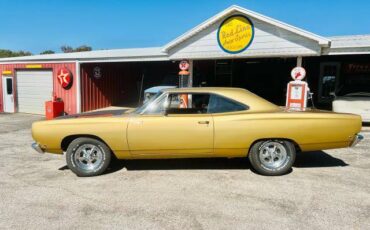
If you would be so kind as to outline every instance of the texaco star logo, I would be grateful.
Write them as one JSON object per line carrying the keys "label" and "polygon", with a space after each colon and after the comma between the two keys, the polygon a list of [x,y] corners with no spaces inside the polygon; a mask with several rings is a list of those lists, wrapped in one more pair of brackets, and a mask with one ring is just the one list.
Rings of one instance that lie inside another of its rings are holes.
{"label": "texaco star logo", "polygon": [[67,68],[63,67],[59,69],[57,73],[57,77],[58,81],[64,89],[68,89],[72,86],[73,78],[73,77],[71,73]]}

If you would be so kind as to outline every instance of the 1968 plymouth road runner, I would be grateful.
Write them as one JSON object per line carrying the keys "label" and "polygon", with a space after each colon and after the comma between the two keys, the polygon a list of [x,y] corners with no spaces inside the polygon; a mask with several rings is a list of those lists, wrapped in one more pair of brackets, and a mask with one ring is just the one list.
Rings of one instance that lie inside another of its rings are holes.
{"label": "1968 plymouth road runner", "polygon": [[63,117],[50,121],[35,122],[32,127],[32,134],[35,141],[33,148],[40,152],[46,152],[60,154],[66,153],[67,166],[78,176],[93,176],[101,174],[106,170],[112,157],[120,159],[190,158],[201,157],[248,157],[252,166],[258,173],[266,175],[281,175],[287,173],[293,165],[297,153],[304,151],[310,151],[354,146],[362,137],[359,133],[361,129],[361,117],[357,115],[336,113],[316,110],[307,110],[302,112],[286,110],[267,101],[244,89],[230,88],[183,88],[181,89],[166,89],[157,94],[142,106],[136,109],[106,114],[94,113]]}

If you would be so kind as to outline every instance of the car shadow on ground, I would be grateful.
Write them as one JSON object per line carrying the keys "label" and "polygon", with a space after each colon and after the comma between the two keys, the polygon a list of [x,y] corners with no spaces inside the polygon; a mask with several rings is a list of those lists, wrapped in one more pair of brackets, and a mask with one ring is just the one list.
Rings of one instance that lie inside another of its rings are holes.
{"label": "car shadow on ground", "polygon": [[342,160],[338,158],[336,158],[328,154],[323,151],[316,151],[312,152],[308,152],[298,153],[296,157],[296,161],[295,162],[294,167],[301,168],[307,168],[326,167],[343,167],[348,166],[348,164]]}
{"label": "car shadow on ground", "polygon": [[[249,169],[254,172],[247,158],[234,158],[230,159],[224,158],[196,158],[192,159],[164,159],[142,160],[126,160],[122,161],[118,160],[113,160],[105,173],[108,174],[119,171],[125,168],[129,171],[152,170],[234,170]],[[293,167],[302,168],[329,167],[340,167],[349,166],[343,160],[333,157],[323,151],[298,153]],[[64,166],[58,169],[61,170],[67,170],[68,166]]]}

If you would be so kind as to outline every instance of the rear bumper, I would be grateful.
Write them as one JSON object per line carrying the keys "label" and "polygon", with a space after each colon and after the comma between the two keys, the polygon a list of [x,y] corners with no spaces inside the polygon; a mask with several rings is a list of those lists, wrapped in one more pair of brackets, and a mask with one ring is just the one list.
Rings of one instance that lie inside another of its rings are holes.
{"label": "rear bumper", "polygon": [[364,139],[363,135],[359,134],[356,134],[353,141],[352,142],[350,146],[350,147],[354,147],[356,145],[361,141]]}
{"label": "rear bumper", "polygon": [[38,151],[36,152],[43,154],[41,153],[45,153],[45,152],[38,143],[34,143],[30,146],[36,151]]}

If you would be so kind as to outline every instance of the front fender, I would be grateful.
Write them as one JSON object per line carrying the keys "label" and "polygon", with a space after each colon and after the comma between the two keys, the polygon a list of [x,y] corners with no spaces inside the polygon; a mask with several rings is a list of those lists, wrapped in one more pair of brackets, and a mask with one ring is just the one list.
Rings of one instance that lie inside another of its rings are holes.
{"label": "front fender", "polygon": [[107,118],[83,118],[63,120],[59,120],[35,122],[32,126],[32,135],[34,140],[41,145],[46,152],[55,153],[63,153],[62,146],[62,142],[66,137],[71,136],[87,135],[99,137],[102,140],[110,147],[112,151],[128,151],[128,146],[126,134],[127,124],[127,118],[121,117],[109,117]]}

